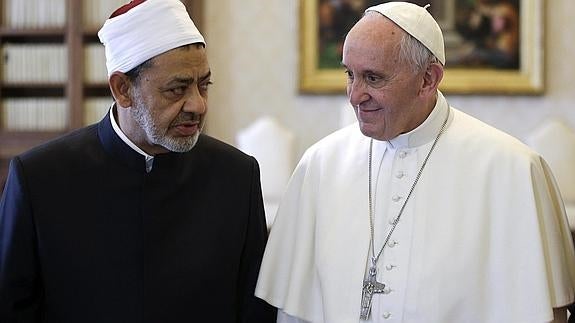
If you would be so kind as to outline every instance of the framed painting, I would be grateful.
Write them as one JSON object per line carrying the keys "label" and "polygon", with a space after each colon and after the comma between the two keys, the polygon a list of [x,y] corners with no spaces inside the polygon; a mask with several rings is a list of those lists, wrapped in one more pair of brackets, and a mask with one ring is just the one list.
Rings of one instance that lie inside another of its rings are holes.
{"label": "framed painting", "polygon": [[[446,50],[446,64],[444,76],[440,89],[446,94],[542,94],[544,89],[543,64],[543,0],[424,0],[422,1],[409,1],[420,5],[430,4],[429,10],[443,30]],[[364,10],[370,6],[389,1],[359,0],[300,0],[300,64],[299,87],[302,93],[344,93],[346,81],[341,62],[342,49],[345,34],[363,14]]]}

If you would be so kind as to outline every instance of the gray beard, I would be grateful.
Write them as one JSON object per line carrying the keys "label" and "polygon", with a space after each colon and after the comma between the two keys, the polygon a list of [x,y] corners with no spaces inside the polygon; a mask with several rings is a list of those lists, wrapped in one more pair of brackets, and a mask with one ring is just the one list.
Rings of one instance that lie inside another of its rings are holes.
{"label": "gray beard", "polygon": [[[197,133],[190,137],[172,137],[161,131],[154,122],[150,110],[140,102],[139,98],[137,98],[134,103],[130,111],[132,117],[137,123],[146,135],[148,142],[154,145],[163,147],[170,151],[182,153],[190,151],[196,144],[198,140],[203,127],[203,125],[200,127]],[[183,118],[181,113],[177,118]]]}

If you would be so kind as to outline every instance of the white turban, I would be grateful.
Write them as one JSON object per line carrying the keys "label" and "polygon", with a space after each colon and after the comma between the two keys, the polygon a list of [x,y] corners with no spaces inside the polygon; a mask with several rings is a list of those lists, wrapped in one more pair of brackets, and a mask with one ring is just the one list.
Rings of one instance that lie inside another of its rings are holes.
{"label": "white turban", "polygon": [[106,64],[109,77],[116,70],[124,73],[129,71],[151,58],[175,48],[192,43],[205,43],[204,39],[189,16],[185,7],[180,0],[148,0],[139,4],[122,14],[108,19],[98,33],[99,39],[105,47]]}

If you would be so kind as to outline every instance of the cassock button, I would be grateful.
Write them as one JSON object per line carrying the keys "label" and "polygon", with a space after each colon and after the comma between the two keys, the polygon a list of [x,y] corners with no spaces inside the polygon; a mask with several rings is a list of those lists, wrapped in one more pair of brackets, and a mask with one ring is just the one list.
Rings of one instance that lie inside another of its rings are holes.
{"label": "cassock button", "polygon": [[396,240],[393,240],[388,242],[388,246],[391,248],[395,247],[398,243]]}
{"label": "cassock button", "polygon": [[390,294],[392,291],[392,289],[388,287],[385,287],[383,290],[383,294]]}
{"label": "cassock button", "polygon": [[387,264],[385,267],[387,271],[390,271],[397,266],[394,265],[392,264]]}
{"label": "cassock button", "polygon": [[384,312],[382,316],[383,316],[384,319],[389,319],[391,317],[391,313],[389,312]]}
{"label": "cassock button", "polygon": [[397,195],[396,195],[392,197],[392,201],[395,202],[399,202],[397,201],[401,200],[401,196]]}
{"label": "cassock button", "polygon": [[388,223],[391,225],[393,225],[395,221],[395,218],[389,218]]}
{"label": "cassock button", "polygon": [[400,179],[404,177],[405,175],[406,174],[402,171],[398,171],[396,174],[396,178]]}
{"label": "cassock button", "polygon": [[399,153],[399,157],[402,159],[406,157],[407,156],[407,152],[403,151],[400,151]]}

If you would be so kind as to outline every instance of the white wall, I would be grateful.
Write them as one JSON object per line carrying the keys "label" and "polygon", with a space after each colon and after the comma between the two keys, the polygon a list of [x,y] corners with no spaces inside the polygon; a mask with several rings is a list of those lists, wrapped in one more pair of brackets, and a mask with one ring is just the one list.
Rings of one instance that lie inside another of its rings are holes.
{"label": "white wall", "polygon": [[[299,95],[297,88],[299,29],[298,24],[299,0],[205,0],[205,34],[214,83],[210,93],[208,131],[211,135],[233,144],[236,132],[248,125],[261,115],[272,115],[296,134],[297,150],[295,155],[299,159],[304,150],[316,141],[339,127],[340,113],[347,101],[344,95]],[[452,105],[488,123],[522,139],[544,119],[551,116],[562,118],[571,128],[575,128],[575,44],[573,36],[575,29],[575,0],[543,0],[545,4],[545,59],[546,91],[543,96],[446,96]]]}

